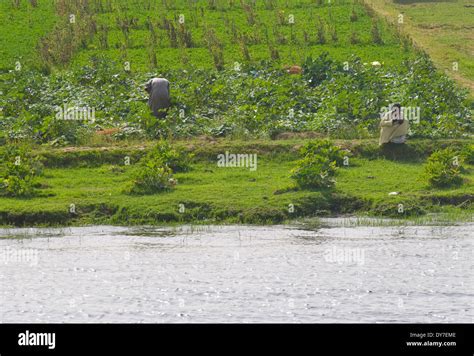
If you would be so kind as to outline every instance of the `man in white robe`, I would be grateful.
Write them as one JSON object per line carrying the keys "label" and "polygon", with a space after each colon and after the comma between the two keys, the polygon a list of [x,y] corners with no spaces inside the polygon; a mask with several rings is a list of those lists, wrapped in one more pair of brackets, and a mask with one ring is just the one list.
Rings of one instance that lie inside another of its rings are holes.
{"label": "man in white robe", "polygon": [[403,117],[403,112],[400,104],[393,104],[390,110],[381,118],[380,127],[380,131],[379,146],[390,142],[400,144],[405,143],[409,128],[408,120]]}
{"label": "man in white robe", "polygon": [[159,118],[166,118],[167,110],[170,106],[170,84],[168,80],[164,78],[153,78],[148,81],[145,86],[145,90],[149,95],[148,105],[152,112],[155,117]]}

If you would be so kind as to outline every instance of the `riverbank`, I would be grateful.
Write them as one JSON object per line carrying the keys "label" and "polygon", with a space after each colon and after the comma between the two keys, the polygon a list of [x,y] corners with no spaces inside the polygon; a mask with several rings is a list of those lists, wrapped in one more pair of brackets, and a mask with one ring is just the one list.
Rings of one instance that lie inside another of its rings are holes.
{"label": "riverbank", "polygon": [[[306,217],[347,215],[389,217],[401,219],[414,219],[440,213],[452,220],[472,220],[473,202],[473,166],[466,163],[463,172],[464,183],[460,187],[432,190],[423,178],[423,163],[434,150],[445,147],[462,147],[472,142],[468,140],[411,140],[407,145],[380,149],[375,140],[334,141],[348,151],[348,165],[338,170],[335,188],[318,190],[298,190],[289,174],[299,156],[298,150],[308,138],[286,137],[286,139],[245,141],[203,138],[173,142],[174,146],[183,148],[194,155],[190,172],[175,173],[178,183],[173,190],[153,195],[130,195],[125,192],[131,181],[134,167],[154,143],[150,142],[101,143],[96,147],[72,147],[62,148],[38,147],[36,152],[45,166],[44,175],[39,178],[39,195],[30,199],[0,198],[0,224],[5,226],[75,226],[93,224],[134,225],[234,223],[253,224],[273,224]],[[217,167],[217,154],[257,154],[257,170],[246,167]]]}

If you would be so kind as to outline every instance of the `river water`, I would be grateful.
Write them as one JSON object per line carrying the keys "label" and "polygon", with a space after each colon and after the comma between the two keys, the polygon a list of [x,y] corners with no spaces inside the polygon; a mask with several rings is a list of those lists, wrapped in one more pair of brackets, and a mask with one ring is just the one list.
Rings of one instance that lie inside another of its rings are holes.
{"label": "river water", "polygon": [[381,227],[343,226],[336,220],[331,225],[313,230],[284,226],[211,226],[170,228],[97,226],[80,228],[50,229],[0,229],[0,321],[5,323],[68,322],[194,322],[308,322],[312,323],[367,322],[417,322],[436,323],[453,322],[472,323],[474,319],[473,223],[454,226],[387,226]]}

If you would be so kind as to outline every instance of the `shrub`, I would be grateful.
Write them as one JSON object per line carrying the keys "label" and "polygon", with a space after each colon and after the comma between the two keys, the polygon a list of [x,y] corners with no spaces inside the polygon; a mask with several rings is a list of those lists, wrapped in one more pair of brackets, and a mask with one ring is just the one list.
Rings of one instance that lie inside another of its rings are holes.
{"label": "shrub", "polygon": [[129,192],[131,194],[152,194],[171,189],[175,184],[172,174],[173,173],[172,169],[158,161],[148,160],[142,163],[138,168],[133,184]]}
{"label": "shrub", "polygon": [[303,77],[308,83],[309,87],[314,87],[320,85],[324,81],[330,78],[331,73],[333,73],[335,69],[335,65],[333,61],[329,56],[328,52],[323,52],[319,57],[313,60],[313,57],[308,57],[303,65]]}
{"label": "shrub", "polygon": [[305,157],[318,155],[326,157],[331,161],[335,162],[337,166],[341,166],[343,164],[345,153],[338,147],[334,145],[331,141],[327,140],[318,140],[314,141],[309,141],[301,150],[301,154]]}
{"label": "shrub", "polygon": [[134,179],[133,184],[128,193],[135,194],[151,194],[172,189],[176,185],[176,181],[173,177],[173,172],[181,172],[190,170],[190,164],[191,156],[184,151],[173,149],[171,145],[165,141],[160,141],[156,146],[152,148],[148,154],[143,158],[138,166]]}
{"label": "shrub", "polygon": [[175,172],[184,172],[190,170],[190,165],[192,156],[184,151],[178,149],[174,149],[168,142],[164,141],[160,141],[149,153],[146,159],[149,161],[153,161],[160,162],[170,168]]}
{"label": "shrub", "polygon": [[35,186],[36,177],[41,175],[43,166],[37,157],[31,155],[30,149],[25,146],[19,146],[13,145],[5,147],[0,168],[0,195],[12,197],[30,197],[35,195]]}
{"label": "shrub", "polygon": [[333,177],[336,171],[336,164],[330,161],[326,158],[318,155],[314,156],[305,157],[299,161],[295,169],[293,169],[291,177],[296,180],[297,184],[302,188],[327,188],[333,186],[335,182],[334,183]]}
{"label": "shrub", "polygon": [[330,35],[333,42],[336,43],[338,42],[338,38],[337,29],[335,25],[332,25],[330,28]]}
{"label": "shrub", "polygon": [[335,182],[333,178],[336,172],[338,165],[342,165],[344,158],[344,153],[337,147],[327,140],[308,142],[301,150],[303,157],[302,159],[298,161],[296,166],[292,171],[291,178],[295,179],[298,185],[302,188],[327,188],[333,186]]}
{"label": "shrub", "polygon": [[436,187],[446,187],[458,185],[462,184],[462,178],[460,174],[462,159],[460,155],[456,151],[451,148],[447,148],[447,149],[436,151],[429,157],[424,167],[425,175],[430,185]]}

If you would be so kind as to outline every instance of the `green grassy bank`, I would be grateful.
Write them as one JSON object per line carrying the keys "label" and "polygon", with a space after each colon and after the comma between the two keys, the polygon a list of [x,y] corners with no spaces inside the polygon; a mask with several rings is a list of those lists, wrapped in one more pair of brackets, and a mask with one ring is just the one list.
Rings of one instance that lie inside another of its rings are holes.
{"label": "green grassy bank", "polygon": [[[308,140],[293,138],[284,140],[238,141],[202,138],[172,143],[194,154],[192,169],[188,172],[174,174],[179,183],[173,190],[151,195],[131,195],[124,193],[133,179],[133,173],[139,160],[154,142],[131,142],[113,146],[49,149],[39,147],[36,151],[45,167],[43,176],[39,178],[39,195],[29,199],[11,198],[0,198],[0,224],[13,226],[108,224],[132,225],[139,224],[204,223],[278,223],[302,217],[350,215],[390,217],[410,219],[435,213],[448,214],[451,220],[471,220],[473,210],[473,166],[466,163],[463,170],[463,184],[455,188],[431,190],[423,176],[423,163],[434,150],[445,147],[462,147],[470,142],[466,140],[411,140],[408,145],[379,149],[374,140],[351,141],[336,141],[337,144],[349,150],[349,165],[338,169],[335,188],[316,190],[297,190],[289,174],[299,156],[298,149]],[[217,155],[226,151],[233,153],[256,153],[258,158],[257,169],[217,166]],[[128,156],[131,165],[125,165]],[[397,191],[397,196],[388,194]]]}

